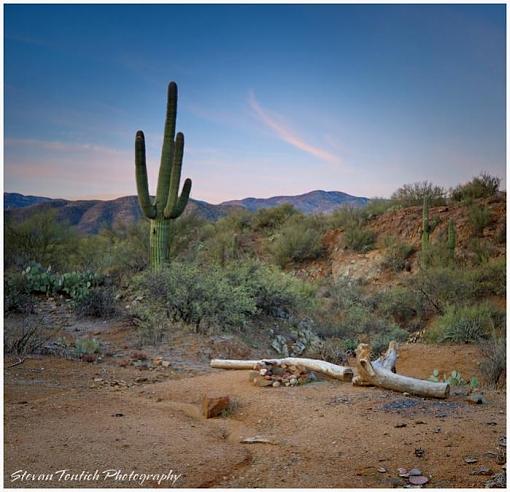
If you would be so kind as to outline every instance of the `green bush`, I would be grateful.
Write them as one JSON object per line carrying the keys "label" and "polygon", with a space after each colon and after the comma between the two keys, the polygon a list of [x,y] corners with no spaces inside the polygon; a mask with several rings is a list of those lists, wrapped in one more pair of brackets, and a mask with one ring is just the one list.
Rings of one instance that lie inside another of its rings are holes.
{"label": "green bush", "polygon": [[486,207],[481,206],[477,205],[472,205],[469,209],[468,216],[470,224],[473,230],[473,234],[479,235],[483,234],[484,229],[491,223],[491,217],[490,210]]}
{"label": "green bush", "polygon": [[478,237],[474,237],[469,240],[467,247],[467,251],[470,262],[475,265],[481,265],[487,263],[494,254],[495,250],[491,242],[487,240]]}
{"label": "green bush", "polygon": [[76,311],[80,316],[84,316],[100,318],[109,318],[114,317],[117,311],[115,295],[115,291],[110,287],[96,287],[89,289],[82,295],[77,297],[73,304]]}
{"label": "green bush", "polygon": [[391,319],[400,325],[409,325],[411,321],[417,318],[419,319],[424,315],[426,308],[424,305],[424,300],[422,296],[416,294],[416,292],[404,286],[397,286],[392,288],[379,291],[372,295],[370,300],[377,312],[383,316]]}
{"label": "green bush", "polygon": [[391,199],[394,204],[404,207],[417,206],[421,206],[425,197],[429,197],[429,203],[433,206],[441,205],[445,204],[446,189],[426,181],[403,185],[392,194]]}
{"label": "green bush", "polygon": [[362,253],[367,252],[373,249],[375,243],[376,237],[375,233],[371,230],[367,228],[363,227],[352,226],[345,229],[343,239],[344,246],[349,249]]}
{"label": "green bush", "polygon": [[501,180],[499,178],[492,176],[485,172],[482,172],[479,176],[475,177],[469,182],[458,186],[450,192],[451,200],[458,201],[471,200],[473,199],[484,198],[492,196],[498,192]]}
{"label": "green bush", "polygon": [[504,322],[504,313],[503,313],[487,303],[468,306],[449,306],[446,310],[445,314],[436,319],[427,335],[429,341],[441,343],[445,342],[460,343],[469,343],[478,341],[489,337],[490,333],[496,328],[501,328]]}
{"label": "green bush", "polygon": [[270,230],[270,231],[282,226],[289,218],[299,213],[291,204],[283,204],[276,207],[270,208],[264,208],[257,210],[253,216],[252,222],[254,230]]}
{"label": "green bush", "polygon": [[162,341],[170,325],[168,317],[161,306],[154,306],[154,303],[146,304],[137,303],[135,306],[133,306],[130,312],[133,323],[136,327],[139,341],[142,345],[147,344],[156,345]]}
{"label": "green bush", "polygon": [[288,317],[292,314],[307,313],[315,308],[315,291],[314,287],[290,274],[284,273],[274,267],[255,261],[245,261],[230,264],[223,273],[231,284],[245,289],[250,297],[254,300],[258,313],[274,317]]}
{"label": "green bush", "polygon": [[86,355],[90,355],[95,354],[100,352],[100,345],[99,341],[94,338],[82,338],[75,341],[75,355],[79,357]]}
{"label": "green bush", "polygon": [[397,326],[393,326],[385,332],[377,334],[371,341],[371,346],[373,355],[377,356],[383,353],[387,350],[390,341],[403,342],[407,340],[409,333],[405,330]]}
{"label": "green bush", "polygon": [[322,244],[322,235],[315,230],[309,227],[306,222],[301,222],[288,223],[282,227],[270,247],[271,252],[275,262],[279,265],[283,267],[291,263],[298,263],[303,261],[320,257],[324,251]]}
{"label": "green bush", "polygon": [[393,236],[385,237],[384,243],[386,248],[383,264],[384,267],[393,271],[397,272],[405,270],[408,258],[415,252],[415,248],[411,245],[398,241],[398,239]]}
{"label": "green bush", "polygon": [[19,273],[11,273],[4,276],[4,306],[5,312],[16,312],[24,314],[31,314],[34,310],[34,300],[26,276]]}
{"label": "green bush", "polygon": [[381,198],[371,198],[362,210],[363,210],[363,214],[367,219],[371,219],[381,215],[390,210],[396,209],[398,206],[392,200]]}
{"label": "green bush", "polygon": [[207,331],[211,329],[242,329],[249,317],[256,312],[256,304],[244,287],[231,284],[218,267],[214,266],[202,271],[196,265],[181,263],[174,261],[166,268],[159,272],[145,272],[141,278],[141,287],[147,299],[157,304],[161,302],[171,320],[178,321],[194,326],[197,331]]}
{"label": "green bush", "polygon": [[8,216],[5,221],[4,242],[5,247],[4,258],[6,267],[25,268],[31,261],[46,265],[51,265],[54,270],[68,270],[76,255],[78,237],[69,226],[57,220],[56,211],[51,209],[35,213],[24,220],[18,222]]}

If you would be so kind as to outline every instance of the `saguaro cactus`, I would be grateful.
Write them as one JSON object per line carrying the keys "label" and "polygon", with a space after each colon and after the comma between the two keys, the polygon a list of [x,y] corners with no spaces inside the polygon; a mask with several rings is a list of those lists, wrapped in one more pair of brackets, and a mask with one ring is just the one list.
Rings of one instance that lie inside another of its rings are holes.
{"label": "saguaro cactus", "polygon": [[449,258],[450,262],[453,262],[455,258],[456,238],[456,229],[455,222],[451,219],[449,219],[448,226],[448,246]]}
{"label": "saguaro cactus", "polygon": [[160,167],[159,172],[156,197],[153,202],[149,194],[146,161],[145,140],[143,131],[137,131],[135,142],[135,159],[137,191],[140,206],[144,214],[150,221],[150,264],[153,269],[160,269],[169,259],[169,248],[170,226],[171,220],[180,216],[187,205],[192,183],[189,178],[185,180],[181,195],[178,195],[184,148],[184,135],[180,132],[175,136],[177,105],[177,86],[175,82],[170,82],[168,89],[168,95],[166,117]]}
{"label": "saguaro cactus", "polygon": [[423,217],[422,248],[423,251],[428,250],[429,242],[430,227],[429,222],[429,198],[427,194],[423,200]]}

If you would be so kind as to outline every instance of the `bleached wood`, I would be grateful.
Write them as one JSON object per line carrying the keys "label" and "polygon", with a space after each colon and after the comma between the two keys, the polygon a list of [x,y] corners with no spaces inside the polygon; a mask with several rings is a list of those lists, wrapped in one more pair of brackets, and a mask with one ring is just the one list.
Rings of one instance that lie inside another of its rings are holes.
{"label": "bleached wood", "polygon": [[372,385],[401,392],[405,392],[419,396],[439,398],[448,398],[450,389],[448,383],[442,383],[427,381],[397,374],[394,372],[396,362],[398,355],[398,347],[396,342],[392,341],[385,355],[373,362],[370,361],[370,347],[366,344],[360,344],[356,351],[357,376],[352,379],[353,385]]}
{"label": "bleached wood", "polygon": [[231,360],[213,359],[210,363],[211,367],[223,369],[246,369],[253,370],[257,364],[264,362],[282,365],[283,364],[300,366],[312,371],[318,372],[339,380],[348,382],[352,380],[353,372],[351,368],[337,365],[324,361],[314,359],[289,357],[288,358],[276,359],[246,360]]}

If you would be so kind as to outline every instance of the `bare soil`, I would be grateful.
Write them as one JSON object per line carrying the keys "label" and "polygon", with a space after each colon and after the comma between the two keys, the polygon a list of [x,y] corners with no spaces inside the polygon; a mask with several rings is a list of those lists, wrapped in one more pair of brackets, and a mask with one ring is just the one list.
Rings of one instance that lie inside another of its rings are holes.
{"label": "bare soil", "polygon": [[[209,370],[192,339],[173,340],[171,367],[143,371],[132,366],[119,367],[119,357],[107,357],[100,363],[88,363],[49,356],[29,358],[19,365],[8,368],[16,359],[5,360],[5,451],[4,482],[7,487],[171,487],[173,482],[152,477],[144,481],[104,479],[103,471],[111,469],[129,473],[179,475],[174,487],[399,487],[407,483],[398,476],[398,467],[417,467],[430,479],[430,487],[482,487],[489,476],[472,474],[484,465],[494,473],[502,471],[496,460],[498,439],[506,435],[505,410],[505,391],[485,390],[486,404],[472,405],[465,400],[465,389],[453,390],[450,398],[442,401],[421,399],[375,388],[361,388],[326,378],[300,387],[260,388],[249,383],[246,371]],[[456,369],[466,378],[479,374],[477,348],[469,345],[433,346],[410,344],[401,346],[397,372],[426,379],[435,368],[447,372]],[[206,420],[199,415],[200,399],[205,395],[229,395],[234,402],[232,411],[225,416]],[[75,473],[99,471],[98,480],[59,481],[59,469]],[[113,323],[103,334],[104,340],[122,339],[123,328]],[[37,476],[13,482],[11,474],[22,469]],[[265,437],[272,443],[242,444],[241,439],[255,436]],[[36,475],[54,473],[46,481]],[[476,463],[466,464],[465,457],[476,458]]]}

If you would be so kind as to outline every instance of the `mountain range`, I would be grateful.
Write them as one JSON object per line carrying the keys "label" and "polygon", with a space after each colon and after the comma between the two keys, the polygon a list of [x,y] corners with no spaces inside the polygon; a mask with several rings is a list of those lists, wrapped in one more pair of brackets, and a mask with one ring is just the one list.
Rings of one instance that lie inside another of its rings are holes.
{"label": "mountain range", "polygon": [[[124,224],[131,224],[141,219],[142,215],[136,196],[128,196],[110,200],[70,200],[33,196],[27,196],[17,193],[5,193],[4,194],[4,211],[6,219],[10,218],[21,222],[35,213],[46,210],[55,210],[58,220],[64,221],[81,232],[92,234],[97,233],[103,227],[114,228]],[[200,200],[190,199],[185,213],[190,214],[194,213],[208,220],[214,221],[236,210],[244,210],[254,211],[264,208],[270,208],[287,203],[306,214],[329,213],[341,206],[348,206],[357,207],[364,206],[369,200],[364,197],[357,197],[342,192],[317,190],[303,194],[292,196],[278,196],[267,198],[250,198],[228,201],[215,205]]]}

